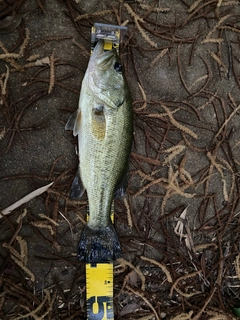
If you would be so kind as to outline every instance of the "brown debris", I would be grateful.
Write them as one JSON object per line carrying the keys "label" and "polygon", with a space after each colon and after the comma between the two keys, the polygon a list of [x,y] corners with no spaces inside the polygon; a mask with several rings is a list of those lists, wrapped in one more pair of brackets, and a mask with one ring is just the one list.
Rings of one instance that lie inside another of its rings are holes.
{"label": "brown debris", "polygon": [[[0,319],[43,319],[86,319],[86,289],[84,265],[76,261],[76,248],[81,230],[86,222],[87,201],[85,195],[81,201],[70,200],[69,193],[78,162],[70,161],[76,141],[64,129],[66,117],[76,109],[80,86],[90,53],[90,30],[94,22],[112,23],[129,26],[120,51],[129,85],[131,89],[134,109],[134,140],[130,159],[129,181],[126,198],[115,200],[115,226],[121,242],[123,255],[114,268],[115,316],[120,319],[200,319],[233,319],[231,308],[239,303],[240,260],[239,255],[239,144],[239,117],[240,61],[238,55],[239,42],[237,20],[238,1],[216,0],[179,1],[177,12],[173,4],[167,1],[153,5],[144,1],[112,1],[110,10],[104,10],[104,3],[83,12],[84,4],[79,1],[67,0],[58,4],[69,21],[69,29],[65,28],[66,33],[41,38],[29,28],[30,15],[14,32],[14,44],[3,37],[0,43],[0,102],[1,184],[6,184],[12,194],[20,192],[22,187],[34,190],[44,183],[54,181],[53,187],[24,207],[15,208],[11,214],[1,218],[1,226],[4,232],[1,239],[1,272]],[[39,142],[49,133],[55,118],[36,125],[30,114],[50,104],[59,95],[63,95],[57,114],[61,129],[57,131],[56,140],[59,146],[59,154],[46,146],[40,151],[32,144],[31,139],[37,131]],[[21,162],[11,173],[6,170],[11,161],[15,161],[15,150],[28,154],[32,150],[36,157],[45,157],[44,152],[51,158],[48,167],[38,167],[35,161],[26,173],[21,171]],[[1,19],[27,7],[28,0],[0,2]],[[62,48],[75,49],[79,47],[76,60],[63,61]],[[49,14],[43,1],[38,0],[39,13],[34,18],[47,20]],[[64,155],[61,146],[68,138],[69,149]],[[38,206],[43,208],[40,214]]]}

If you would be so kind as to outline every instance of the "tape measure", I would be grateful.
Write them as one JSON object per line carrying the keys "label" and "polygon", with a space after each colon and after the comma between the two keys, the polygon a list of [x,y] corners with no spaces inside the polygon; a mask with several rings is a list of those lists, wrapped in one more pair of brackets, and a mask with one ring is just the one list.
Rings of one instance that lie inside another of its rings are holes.
{"label": "tape measure", "polygon": [[[107,262],[109,263],[104,262],[92,263],[86,263],[86,289],[87,311],[87,320],[114,320],[113,290],[113,262]],[[99,39],[104,39],[104,50],[106,51],[111,50],[115,47],[118,52],[122,35],[127,31],[127,27],[99,23],[95,23],[92,28],[91,35],[91,52],[94,48]],[[114,201],[111,208],[111,216],[112,224],[114,221]],[[88,221],[88,214],[87,219]]]}
{"label": "tape measure", "polygon": [[87,301],[87,319],[92,320],[114,320],[113,292],[113,263],[102,263],[92,264],[88,263],[86,266],[86,289],[87,293],[86,297]]}
{"label": "tape measure", "polygon": [[[114,320],[113,290],[113,262],[103,263],[86,263],[86,290],[87,312],[87,320]],[[114,221],[114,201],[111,208],[111,216],[112,224]],[[88,221],[89,214],[88,212],[87,217]]]}

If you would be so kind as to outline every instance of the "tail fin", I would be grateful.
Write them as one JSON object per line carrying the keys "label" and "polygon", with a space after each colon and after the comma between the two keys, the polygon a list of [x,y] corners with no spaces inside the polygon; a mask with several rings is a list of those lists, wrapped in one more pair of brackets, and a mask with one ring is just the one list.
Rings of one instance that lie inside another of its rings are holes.
{"label": "tail fin", "polygon": [[78,253],[78,260],[83,261],[94,263],[101,262],[107,262],[112,261],[120,257],[121,251],[120,243],[114,228],[112,224],[108,226],[100,229],[95,230],[86,225],[83,231],[79,242]]}

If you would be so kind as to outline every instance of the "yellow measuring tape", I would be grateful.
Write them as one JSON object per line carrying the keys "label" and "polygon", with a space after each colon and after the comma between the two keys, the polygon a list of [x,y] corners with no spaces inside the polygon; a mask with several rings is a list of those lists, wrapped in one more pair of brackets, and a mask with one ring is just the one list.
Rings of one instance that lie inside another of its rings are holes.
{"label": "yellow measuring tape", "polygon": [[87,302],[87,319],[92,320],[114,320],[113,295],[113,263],[102,263],[92,264],[88,263],[86,266],[86,280]]}
{"label": "yellow measuring tape", "polygon": [[[87,312],[87,320],[114,320],[113,290],[113,262],[105,263],[86,263],[86,290]],[[111,211],[111,219],[114,223],[114,203],[113,201]],[[88,220],[88,214],[87,217]]]}

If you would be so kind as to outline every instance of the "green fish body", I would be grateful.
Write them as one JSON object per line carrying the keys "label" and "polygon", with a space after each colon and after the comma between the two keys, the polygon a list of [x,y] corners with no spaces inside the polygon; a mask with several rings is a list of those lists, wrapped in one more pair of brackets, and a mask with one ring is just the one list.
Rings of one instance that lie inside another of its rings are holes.
{"label": "green fish body", "polygon": [[126,174],[131,146],[133,133],[132,118],[132,106],[130,94],[124,77],[122,73],[121,66],[116,50],[104,51],[103,46],[103,41],[100,40],[94,49],[89,62],[82,84],[79,102],[79,107],[77,111],[69,120],[65,127],[67,130],[72,129],[75,136],[78,135],[79,157],[79,172],[73,182],[71,196],[79,199],[86,189],[89,205],[89,219],[80,239],[78,253],[78,259],[93,262],[115,260],[120,254],[120,244],[114,228],[110,219],[112,203],[115,195],[122,195],[124,191],[124,185],[126,181]]}

